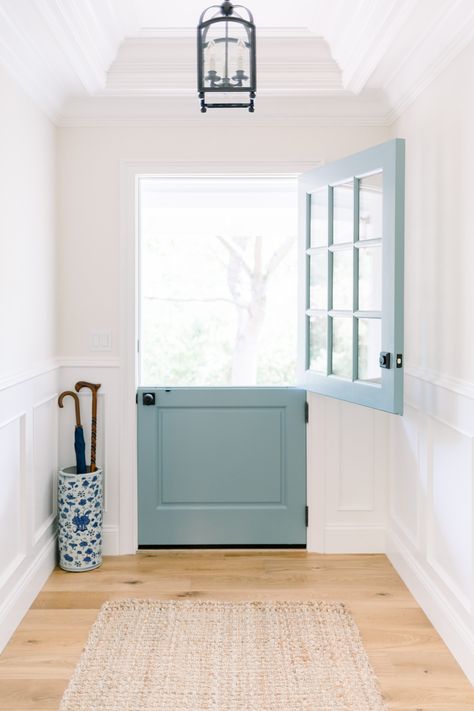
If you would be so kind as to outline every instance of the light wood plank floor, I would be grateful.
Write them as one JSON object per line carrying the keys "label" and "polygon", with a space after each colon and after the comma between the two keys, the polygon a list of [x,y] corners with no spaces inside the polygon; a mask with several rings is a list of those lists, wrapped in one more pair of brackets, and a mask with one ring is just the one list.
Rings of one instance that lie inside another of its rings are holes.
{"label": "light wood plank floor", "polygon": [[127,597],[148,597],[166,599],[188,598],[226,600],[286,600],[326,599],[344,601],[357,621],[368,653],[379,679],[388,709],[396,711],[474,711],[474,691],[433,628],[385,557],[381,555],[320,555],[297,551],[208,551],[159,551],[141,552],[135,556],[108,558],[100,569],[84,574],[72,574],[55,570],[0,658],[0,710],[5,711],[44,711],[58,708],[59,701],[78,659],[100,605],[106,600]]}

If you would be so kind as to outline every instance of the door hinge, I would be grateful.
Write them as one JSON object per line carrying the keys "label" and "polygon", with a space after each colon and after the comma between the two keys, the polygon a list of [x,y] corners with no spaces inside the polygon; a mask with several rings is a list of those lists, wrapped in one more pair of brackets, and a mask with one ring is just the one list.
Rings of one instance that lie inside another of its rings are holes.
{"label": "door hinge", "polygon": [[308,423],[309,421],[309,404],[307,401],[305,402],[304,411],[305,423]]}
{"label": "door hinge", "polygon": [[309,521],[309,507],[307,506],[305,506],[305,526],[308,527]]}
{"label": "door hinge", "polygon": [[136,393],[136,404],[138,404],[138,393]]}

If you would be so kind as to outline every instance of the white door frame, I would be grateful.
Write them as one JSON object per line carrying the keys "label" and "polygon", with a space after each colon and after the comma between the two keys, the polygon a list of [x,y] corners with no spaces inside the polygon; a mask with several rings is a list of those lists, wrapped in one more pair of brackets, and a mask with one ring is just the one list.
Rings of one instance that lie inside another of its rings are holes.
{"label": "white door frame", "polygon": [[[321,161],[287,161],[229,162],[224,159],[220,161],[207,162],[197,161],[179,161],[168,163],[154,161],[121,161],[120,190],[120,339],[120,460],[119,483],[119,554],[134,554],[138,547],[137,472],[137,438],[136,405],[135,400],[138,381],[138,229],[137,212],[138,176],[153,175],[159,177],[196,176],[245,175],[252,177],[296,177],[304,171],[321,165]],[[310,540],[311,517],[308,529],[308,540]]]}

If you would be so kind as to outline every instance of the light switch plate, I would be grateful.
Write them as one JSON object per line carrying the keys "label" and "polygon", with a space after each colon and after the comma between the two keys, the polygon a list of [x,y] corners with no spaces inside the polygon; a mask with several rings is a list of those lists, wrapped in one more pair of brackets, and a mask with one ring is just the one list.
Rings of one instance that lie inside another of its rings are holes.
{"label": "light switch plate", "polygon": [[90,335],[90,351],[111,351],[111,330],[98,330],[96,331],[92,331]]}

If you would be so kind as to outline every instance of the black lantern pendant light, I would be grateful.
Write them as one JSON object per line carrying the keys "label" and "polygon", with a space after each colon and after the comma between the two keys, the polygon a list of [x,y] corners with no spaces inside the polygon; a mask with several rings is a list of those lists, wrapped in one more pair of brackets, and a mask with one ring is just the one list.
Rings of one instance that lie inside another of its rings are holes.
{"label": "black lantern pendant light", "polygon": [[[247,108],[250,112],[254,112],[254,103],[256,88],[256,46],[255,27],[252,15],[247,8],[225,1],[221,6],[215,5],[208,8],[202,13],[197,31],[198,65],[198,90],[201,101],[201,112],[206,112],[208,108]],[[248,93],[249,97],[248,102],[239,102],[231,101],[208,104],[206,94],[213,94],[239,97],[239,93]],[[237,9],[247,14],[247,19],[241,16]],[[214,9],[219,10],[212,15]]]}

